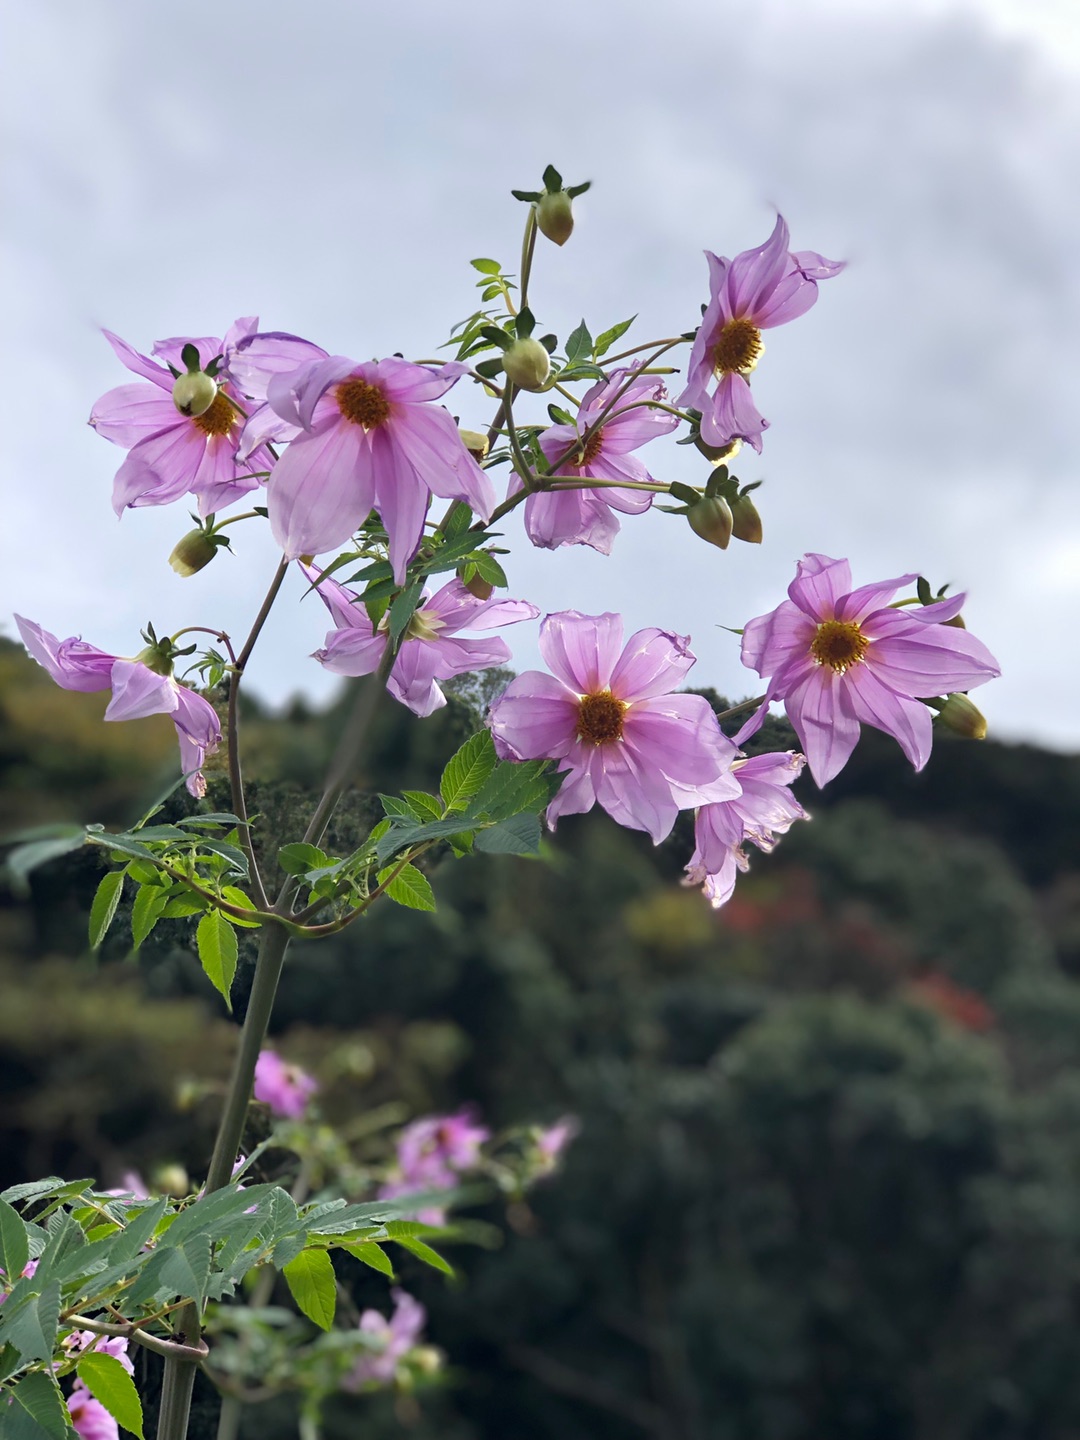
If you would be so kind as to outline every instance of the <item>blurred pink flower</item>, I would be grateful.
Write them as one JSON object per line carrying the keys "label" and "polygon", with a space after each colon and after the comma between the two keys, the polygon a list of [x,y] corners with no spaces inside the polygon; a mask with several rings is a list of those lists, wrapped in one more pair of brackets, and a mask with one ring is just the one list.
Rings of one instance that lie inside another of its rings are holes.
{"label": "blurred pink flower", "polygon": [[369,1309],[362,1313],[359,1328],[379,1346],[376,1353],[361,1356],[341,1385],[345,1390],[354,1391],[369,1381],[388,1383],[394,1380],[399,1362],[418,1342],[426,1320],[426,1312],[423,1306],[405,1291],[395,1288],[390,1292],[396,1306],[389,1320],[378,1311]]}
{"label": "blurred pink flower", "polygon": [[262,1050],[258,1057],[255,1070],[254,1098],[268,1105],[273,1114],[290,1119],[301,1119],[308,1103],[319,1087],[317,1081],[298,1066],[286,1063],[273,1050]]}

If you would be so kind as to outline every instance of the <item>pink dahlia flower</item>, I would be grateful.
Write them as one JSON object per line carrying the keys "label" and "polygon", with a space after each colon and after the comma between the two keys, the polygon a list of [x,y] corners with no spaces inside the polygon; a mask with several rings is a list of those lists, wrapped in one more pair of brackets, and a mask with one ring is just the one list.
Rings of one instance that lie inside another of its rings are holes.
{"label": "pink dahlia flower", "polygon": [[396,1307],[389,1320],[376,1310],[370,1309],[362,1313],[358,1328],[378,1346],[376,1353],[362,1356],[342,1383],[345,1390],[354,1391],[367,1382],[389,1383],[395,1379],[398,1363],[419,1341],[426,1319],[426,1309],[412,1296],[400,1289],[390,1291]]}
{"label": "pink dahlia flower", "polygon": [[253,1098],[268,1105],[273,1114],[290,1119],[302,1119],[309,1101],[319,1088],[317,1081],[298,1066],[286,1063],[272,1050],[262,1050],[256,1062]]}
{"label": "pink dahlia flower", "polygon": [[[651,482],[653,478],[643,463],[630,453],[658,436],[671,432],[680,423],[677,416],[643,405],[647,401],[667,401],[665,386],[649,376],[633,382],[611,409],[610,418],[582,446],[581,437],[618,392],[630,372],[624,369],[613,372],[610,380],[600,382],[583,397],[575,425],[555,425],[541,432],[539,444],[557,476],[615,481]],[[650,507],[654,498],[651,492],[622,488],[603,488],[536,492],[525,502],[525,526],[535,546],[554,549],[564,545],[585,544],[607,555],[621,526],[613,511],[639,515]],[[522,482],[515,475],[509,487],[510,495],[520,489]]]}
{"label": "pink dahlia flower", "polygon": [[620,824],[647,831],[657,844],[669,834],[679,811],[738,796],[739,788],[728,773],[737,750],[723,734],[707,701],[699,696],[672,693],[695,662],[687,638],[657,629],[640,630],[623,647],[622,617],[609,613],[594,617],[569,611],[547,616],[540,629],[540,651],[555,676],[533,671],[518,676],[491,708],[488,719],[498,753],[503,759],[555,759],[566,778],[546,813],[552,826],[561,815],[586,812],[597,802]]}
{"label": "pink dahlia flower", "polygon": [[[405,631],[387,683],[388,692],[419,716],[426,716],[447,703],[437,681],[507,663],[512,658],[510,649],[500,638],[461,639],[460,631],[485,631],[538,617],[539,609],[528,602],[508,599],[480,601],[455,578],[432,596],[425,597]],[[353,592],[330,578],[320,582],[317,590],[339,627],[327,633],[324,647],[313,654],[326,669],[342,675],[359,676],[375,672],[390,639],[384,628],[373,628],[364,606]],[[303,567],[314,585],[320,573],[315,567]]]}
{"label": "pink dahlia flower", "polygon": [[448,411],[432,402],[442,396],[468,368],[453,362],[435,370],[393,358],[359,364],[341,356],[310,360],[291,373],[272,376],[267,389],[269,404],[282,419],[301,430],[277,464],[269,488],[269,514],[274,535],[288,558],[320,554],[347,540],[375,507],[389,536],[390,561],[399,584],[420,541],[430,495],[463,501],[486,521],[495,505],[491,482],[466,449]]}
{"label": "pink dahlia flower", "polygon": [[695,819],[695,851],[687,867],[687,884],[701,886],[714,908],[723,905],[733,894],[737,873],[749,869],[749,859],[743,847],[748,842],[769,853],[796,820],[810,818],[788,789],[803,769],[806,757],[794,752],[764,754],[734,761],[731,772],[742,793],[736,798],[700,808]]}
{"label": "pink dahlia flower", "polygon": [[161,675],[137,659],[129,659],[104,652],[74,636],[62,641],[35,623],[18,615],[14,616],[26,649],[63,689],[88,692],[112,689],[112,697],[103,717],[107,722],[135,719],[158,713],[170,714],[176,728],[187,791],[199,799],[206,793],[206,781],[200,770],[207,755],[215,751],[222,738],[220,724],[212,705],[203,697],[178,683],[172,676]]}
{"label": "pink dahlia flower", "polygon": [[[254,449],[243,460],[237,456],[247,406],[243,392],[230,376],[229,365],[239,343],[257,329],[256,318],[238,319],[223,339],[177,337],[156,342],[152,351],[164,364],[143,355],[108,330],[103,332],[123,364],[150,384],[127,384],[109,391],[94,404],[89,423],[100,435],[130,450],[114,481],[113,506],[119,516],[125,508],[167,504],[189,493],[197,495],[200,516],[218,512],[261,484],[254,471],[267,471],[274,462],[268,450]],[[225,358],[218,376],[218,394],[204,414],[188,417],[178,411],[172,399],[174,380],[169,364],[183,372],[182,349],[189,344],[196,347],[203,368],[219,355]]]}
{"label": "pink dahlia flower", "polygon": [[[406,1126],[398,1137],[396,1167],[392,1176],[379,1190],[379,1198],[387,1199],[410,1195],[419,1191],[452,1189],[459,1174],[475,1168],[479,1164],[481,1145],[490,1138],[490,1131],[483,1125],[476,1123],[467,1109],[453,1115],[423,1117]],[[417,1212],[416,1218],[427,1224],[440,1225],[445,1222],[445,1211],[435,1206]]]}
{"label": "pink dahlia flower", "polygon": [[67,1405],[72,1427],[81,1440],[119,1440],[118,1424],[102,1403],[95,1398],[81,1381],[77,1381],[67,1400]]}
{"label": "pink dahlia flower", "polygon": [[[779,215],[769,241],[730,260],[705,251],[710,271],[711,297],[693,346],[688,367],[688,383],[677,403],[701,411],[701,436],[707,443],[721,448],[740,438],[761,452],[761,436],[769,423],[755,409],[747,376],[754,369],[764,349],[760,332],[800,317],[817,301],[817,281],[839,274],[845,263],[830,261],[815,252],[788,252],[789,234],[785,221]],[[716,377],[718,386],[710,397],[708,387]]]}
{"label": "pink dahlia flower", "polygon": [[861,723],[869,724],[893,736],[916,769],[923,768],[931,751],[932,725],[930,710],[919,699],[972,688],[1000,674],[997,662],[984,645],[964,629],[944,624],[962,610],[964,594],[931,605],[895,608],[889,604],[897,590],[918,578],[909,574],[853,590],[849,562],[809,553],[800,561],[786,601],[770,613],[749,621],[742,642],[742,662],[770,681],[763,703],[735,738],[738,744],[760,729],[772,700],[783,700],[816,782],[822,786],[842,769],[857,742]]}

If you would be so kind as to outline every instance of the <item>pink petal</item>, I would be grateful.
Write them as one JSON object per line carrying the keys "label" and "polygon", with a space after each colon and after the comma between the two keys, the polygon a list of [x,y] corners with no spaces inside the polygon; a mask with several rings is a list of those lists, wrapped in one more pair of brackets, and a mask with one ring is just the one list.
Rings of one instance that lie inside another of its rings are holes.
{"label": "pink petal", "polygon": [[795,656],[809,655],[811,643],[816,632],[816,625],[796,606],[789,601],[783,601],[772,613],[750,620],[744,628],[741,647],[742,663],[757,672],[763,678],[773,674]]}
{"label": "pink petal", "polygon": [[545,663],[568,687],[580,695],[600,692],[610,687],[612,673],[621,658],[623,627],[621,616],[610,612],[593,617],[572,610],[546,616],[540,627],[539,648]]}
{"label": "pink petal", "polygon": [[235,443],[228,435],[208,437],[203,457],[191,484],[191,490],[199,499],[198,514],[202,517],[222,511],[241,497],[260,487],[260,480],[237,470]]}
{"label": "pink petal", "polygon": [[469,367],[453,361],[439,367],[424,367],[393,356],[361,368],[362,376],[370,383],[377,385],[392,402],[415,404],[433,401],[443,396]]}
{"label": "pink petal", "polygon": [[177,415],[175,425],[141,441],[130,450],[114,480],[112,499],[114,511],[119,515],[127,508],[171,503],[188,492],[205,454],[206,438],[190,421]]}
{"label": "pink petal", "polygon": [[597,492],[582,490],[536,492],[525,503],[525,529],[532,543],[539,548],[552,549],[574,544],[585,544],[603,554],[609,554],[620,525],[608,506],[598,499]]}
{"label": "pink petal", "polygon": [[408,565],[415,554],[423,537],[424,523],[430,499],[430,490],[388,427],[381,427],[371,432],[371,461],[376,487],[375,503],[389,538],[389,558],[397,584],[404,582]]}
{"label": "pink petal", "polygon": [[671,787],[660,773],[654,770],[646,758],[638,755],[629,744],[597,746],[590,767],[598,802],[616,822],[630,828],[645,830],[657,845],[669,834],[677,817],[679,807],[672,796]]}
{"label": "pink petal", "polygon": [[63,689],[85,692],[92,692],[110,688],[112,667],[118,658],[73,637],[62,642],[38,624],[16,614],[14,618],[24,644],[31,655]]}
{"label": "pink petal", "polygon": [[827,666],[816,666],[802,683],[790,692],[785,699],[786,712],[798,736],[814,779],[820,787],[836,776],[850,757],[859,736],[859,725],[852,708],[846,683],[851,671],[842,677]]}
{"label": "pink petal", "polygon": [[495,505],[495,492],[490,479],[465,448],[459,431],[447,411],[433,406],[399,406],[383,428],[400,448],[430,491],[441,498],[461,500],[487,521]]}
{"label": "pink petal", "polygon": [[918,578],[912,573],[859,588],[841,597],[835,608],[835,619],[861,623],[873,612],[887,606],[897,591]]}
{"label": "pink petal", "polygon": [[375,485],[370,444],[363,428],[342,420],[292,442],[275,467],[267,488],[269,514],[273,536],[289,560],[305,554],[321,554],[346,541],[374,507]]}
{"label": "pink petal", "polygon": [[460,672],[442,667],[442,657],[435,646],[413,638],[402,643],[386,686],[391,694],[420,717],[425,717],[447,704],[446,697],[436,683],[436,679]]}
{"label": "pink petal", "polygon": [[271,376],[291,373],[304,364],[316,360],[329,358],[325,350],[297,336],[282,332],[263,332],[242,338],[229,356],[228,363],[229,374],[246,396],[265,401]]}
{"label": "pink petal", "polygon": [[796,579],[789,585],[787,593],[791,601],[814,620],[820,622],[834,618],[839,601],[851,591],[850,565],[846,560],[833,560],[825,556],[809,553],[798,562]]}
{"label": "pink petal", "polygon": [[770,424],[757,410],[753,402],[750,386],[743,375],[728,372],[723,375],[711,400],[702,407],[701,434],[706,443],[716,446],[725,446],[735,439],[742,439],[760,453],[762,447],[761,437]]}
{"label": "pink petal", "polygon": [[596,792],[592,776],[587,765],[575,764],[571,769],[560,771],[566,776],[553,800],[549,803],[546,813],[548,823],[553,830],[559,818],[565,815],[585,813],[591,809],[596,802]]}
{"label": "pink petal", "polygon": [[319,567],[299,562],[299,567],[340,627],[348,629],[355,628],[370,636],[372,632],[371,621],[364,606],[354,592],[331,577],[323,578],[324,573]]}
{"label": "pink petal", "polygon": [[1000,675],[1000,669],[995,659],[984,645],[967,631],[945,626],[925,626],[906,634],[888,635],[874,640],[864,662],[882,682],[896,693],[910,697],[935,696],[954,691],[966,691]]}
{"label": "pink petal", "polygon": [[705,697],[689,695],[667,695],[636,703],[626,714],[624,724],[624,742],[642,761],[684,785],[702,785],[714,780],[731,767],[737,748],[722,734],[712,709]]}
{"label": "pink petal", "polygon": [[487,723],[495,738],[516,759],[561,758],[567,756],[578,744],[576,732],[578,717],[577,698],[553,677],[542,672],[528,671],[517,677],[491,706]]}
{"label": "pink petal", "polygon": [[89,423],[101,436],[128,449],[150,435],[175,426],[180,416],[170,396],[156,386],[140,383],[120,386],[101,396],[92,409]]}
{"label": "pink petal", "polygon": [[850,708],[857,719],[876,727],[895,738],[916,770],[921,770],[929,757],[932,743],[932,719],[929,709],[918,701],[901,696],[880,681],[873,667],[863,664],[851,669],[844,678],[848,681],[847,698]]}
{"label": "pink petal", "polygon": [[611,675],[610,687],[617,698],[627,702],[634,702],[655,696],[666,695],[678,686],[696,661],[696,657],[689,648],[690,638],[653,628],[637,631],[627,642]]}
{"label": "pink petal", "polygon": [[759,310],[763,309],[784,274],[788,261],[789,232],[783,217],[778,215],[772,234],[764,244],[754,249],[743,252],[731,262],[726,279],[726,297],[732,316],[745,317],[756,323]]}
{"label": "pink petal", "polygon": [[106,329],[102,329],[103,334],[120,360],[128,369],[168,391],[171,395],[174,379],[170,371],[137,351],[125,341]]}
{"label": "pink petal", "polygon": [[377,633],[373,634],[361,628],[343,628],[328,633],[322,649],[316,652],[314,656],[325,668],[333,673],[355,677],[373,673],[378,667],[388,642],[386,634]]}
{"label": "pink petal", "polygon": [[104,715],[105,721],[118,721],[141,718],[158,713],[170,714],[177,709],[178,701],[176,683],[169,677],[158,675],[140,662],[120,659],[115,662],[111,673],[112,697]]}

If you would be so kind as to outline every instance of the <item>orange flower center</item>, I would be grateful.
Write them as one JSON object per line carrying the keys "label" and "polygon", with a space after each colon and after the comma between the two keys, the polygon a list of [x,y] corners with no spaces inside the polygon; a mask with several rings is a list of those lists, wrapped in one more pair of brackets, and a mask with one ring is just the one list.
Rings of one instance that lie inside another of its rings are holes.
{"label": "orange flower center", "polygon": [[590,436],[581,453],[581,458],[578,463],[582,466],[591,464],[601,452],[603,432],[601,428]]}
{"label": "orange flower center", "polygon": [[747,319],[735,318],[725,323],[712,347],[711,358],[714,371],[718,376],[728,373],[747,373],[753,369],[764,350],[760,330]]}
{"label": "orange flower center", "polygon": [[843,674],[852,665],[863,661],[870,642],[862,633],[859,623],[829,620],[819,624],[810,648],[817,664],[828,665],[836,674]]}
{"label": "orange flower center", "polygon": [[390,403],[380,389],[359,378],[352,378],[337,385],[335,393],[340,412],[349,421],[370,430],[384,423],[390,415]]}
{"label": "orange flower center", "polygon": [[610,690],[606,690],[586,695],[580,699],[578,709],[577,734],[582,741],[597,746],[611,743],[622,739],[624,715],[628,705],[613,696]]}
{"label": "orange flower center", "polygon": [[241,417],[225,395],[219,392],[215,397],[208,409],[200,415],[191,418],[191,422],[208,438],[228,434]]}

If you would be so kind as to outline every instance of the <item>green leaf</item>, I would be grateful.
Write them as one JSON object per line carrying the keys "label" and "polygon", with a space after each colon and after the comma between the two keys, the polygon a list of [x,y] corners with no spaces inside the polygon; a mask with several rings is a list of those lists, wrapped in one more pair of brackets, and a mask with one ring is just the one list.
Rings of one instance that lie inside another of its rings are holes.
{"label": "green leaf", "polygon": [[588,360],[593,355],[593,339],[583,318],[578,327],[572,332],[567,341],[566,349],[568,366],[572,366],[580,362]]}
{"label": "green leaf", "polygon": [[416,609],[421,597],[423,586],[423,580],[416,580],[398,595],[391,603],[389,611],[389,633],[391,644],[396,646],[409,623]]}
{"label": "green leaf", "polygon": [[375,853],[378,863],[382,866],[393,855],[402,849],[433,839],[444,839],[469,827],[460,818],[455,817],[422,825],[395,822],[377,844]]}
{"label": "green leaf", "polygon": [[[256,907],[254,903],[246,893],[234,886],[223,886],[221,893],[223,899],[240,908],[254,911]],[[231,915],[225,915],[226,919],[230,924],[244,928],[259,928],[262,923],[259,919],[243,920]]]}
{"label": "green leaf", "polygon": [[13,1401],[13,1413],[4,1419],[3,1428],[4,1440],[34,1440],[46,1436],[61,1440],[69,1434],[70,1415],[54,1382],[42,1372],[36,1372],[23,1376],[9,1392]]}
{"label": "green leaf", "polygon": [[407,801],[414,815],[423,822],[433,819],[442,819],[444,808],[438,798],[427,792],[411,790],[405,790],[402,797]]}
{"label": "green leaf", "polygon": [[[59,1320],[61,1287],[58,1281],[45,1286],[43,1290],[21,1305],[5,1328],[4,1339],[18,1349],[24,1362],[40,1359],[52,1360]],[[9,1296],[5,1306],[16,1304],[15,1296]]]}
{"label": "green leaf", "polygon": [[61,1189],[68,1183],[60,1177],[51,1176],[35,1181],[19,1183],[0,1192],[0,1198],[10,1203],[33,1199],[39,1199],[52,1194]]}
{"label": "green leaf", "polygon": [[215,812],[184,817],[176,822],[178,826],[186,828],[190,827],[197,828],[208,826],[230,826],[245,825],[249,824],[236,815],[226,812]]}
{"label": "green leaf", "polygon": [[463,810],[485,782],[495,768],[497,760],[490,732],[484,730],[471,737],[449,760],[443,772],[440,782],[440,792],[445,806],[451,810]]}
{"label": "green leaf", "polygon": [[392,1262],[389,1257],[379,1244],[372,1241],[342,1247],[352,1256],[391,1279],[395,1278]]}
{"label": "green leaf", "polygon": [[80,827],[63,836],[35,841],[17,847],[9,853],[5,867],[12,890],[18,895],[25,896],[29,893],[28,877],[33,870],[54,859],[59,858],[81,847],[87,839],[85,830]]}
{"label": "green leaf", "polygon": [[219,910],[210,910],[200,921],[196,933],[197,945],[200,962],[210,981],[223,997],[230,1011],[232,1007],[230,993],[237,963],[238,945],[235,931]]}
{"label": "green leaf", "polygon": [[143,884],[137,890],[132,910],[131,924],[132,928],[133,950],[137,951],[152,931],[160,918],[169,898],[169,890],[159,885],[151,885]]}
{"label": "green leaf", "polygon": [[319,1247],[303,1251],[282,1270],[292,1295],[302,1313],[324,1330],[329,1330],[333,1322],[336,1302],[336,1284],[332,1262],[327,1252]]}
{"label": "green leaf", "polygon": [[91,1394],[99,1401],[122,1428],[131,1432],[143,1440],[143,1418],[141,1402],[134,1382],[118,1358],[106,1353],[90,1352],[82,1357],[76,1367],[77,1374]]}
{"label": "green leaf", "polygon": [[20,1276],[30,1257],[27,1229],[23,1220],[10,1204],[0,1200],[0,1268],[4,1271],[8,1284],[12,1285]]}
{"label": "green leaf", "polygon": [[230,870],[244,878],[248,876],[248,860],[242,849],[226,841],[207,838],[201,841],[202,850],[210,852],[225,859]]}
{"label": "green leaf", "polygon": [[481,551],[476,554],[473,562],[478,573],[485,581],[499,588],[506,588],[509,583],[502,565],[488,551]]}
{"label": "green leaf", "polygon": [[594,346],[593,355],[597,359],[604,355],[619,338],[627,331],[637,318],[635,315],[603,332],[597,338]]}
{"label": "green leaf", "polygon": [[278,851],[279,864],[283,870],[292,875],[302,876],[315,869],[323,867],[330,863],[329,857],[320,849],[313,845],[300,842],[283,846]]}
{"label": "green leaf", "polygon": [[161,1284],[170,1287],[177,1296],[195,1300],[201,1303],[205,1296],[206,1286],[210,1271],[211,1255],[211,1240],[206,1234],[189,1237],[181,1244],[166,1250],[167,1260],[160,1273]]}
{"label": "green leaf", "polygon": [[470,261],[471,266],[482,274],[489,275],[498,275],[502,269],[500,263],[496,260],[488,258],[478,258]]}
{"label": "green leaf", "polygon": [[455,1273],[451,1265],[437,1252],[418,1238],[401,1235],[394,1238],[394,1243],[398,1244],[432,1267],[441,1271],[449,1276],[453,1277]]}
{"label": "green leaf", "polygon": [[379,799],[383,807],[384,812],[387,817],[398,819],[411,820],[418,818],[413,809],[404,799],[380,794]]}
{"label": "green leaf", "polygon": [[128,839],[126,835],[101,832],[102,833],[88,833],[87,839],[90,843],[102,846],[119,855],[124,855],[151,862],[157,868],[158,856],[144,845]]}
{"label": "green leaf", "polygon": [[498,854],[535,854],[539,852],[541,836],[541,827],[538,815],[528,813],[516,815],[491,828],[477,831],[474,847],[479,851]]}
{"label": "green leaf", "polygon": [[[405,907],[425,911],[436,911],[436,904],[430,884],[425,876],[413,864],[406,864],[399,873],[388,885],[384,893],[392,900]],[[389,866],[379,872],[377,879],[381,886],[394,871],[395,866]]]}
{"label": "green leaf", "polygon": [[103,877],[97,889],[91,908],[89,924],[89,942],[91,949],[96,950],[100,946],[112,923],[122,893],[124,878],[124,870],[109,872]]}
{"label": "green leaf", "polygon": [[182,918],[201,913],[207,908],[208,902],[190,893],[182,893],[169,900],[162,912],[162,918]]}
{"label": "green leaf", "polygon": [[123,1264],[136,1256],[153,1236],[158,1225],[168,1206],[167,1198],[162,1197],[129,1221],[114,1242],[111,1253],[111,1258],[114,1264]]}
{"label": "green leaf", "polygon": [[552,785],[553,777],[546,761],[530,761],[522,762],[500,761],[475,796],[469,808],[469,819],[483,816],[494,821],[504,820],[523,811],[543,809],[551,795],[555,793]]}
{"label": "green leaf", "polygon": [[470,505],[458,500],[451,508],[444,523],[441,528],[445,540],[449,540],[468,531],[472,521],[472,511]]}

